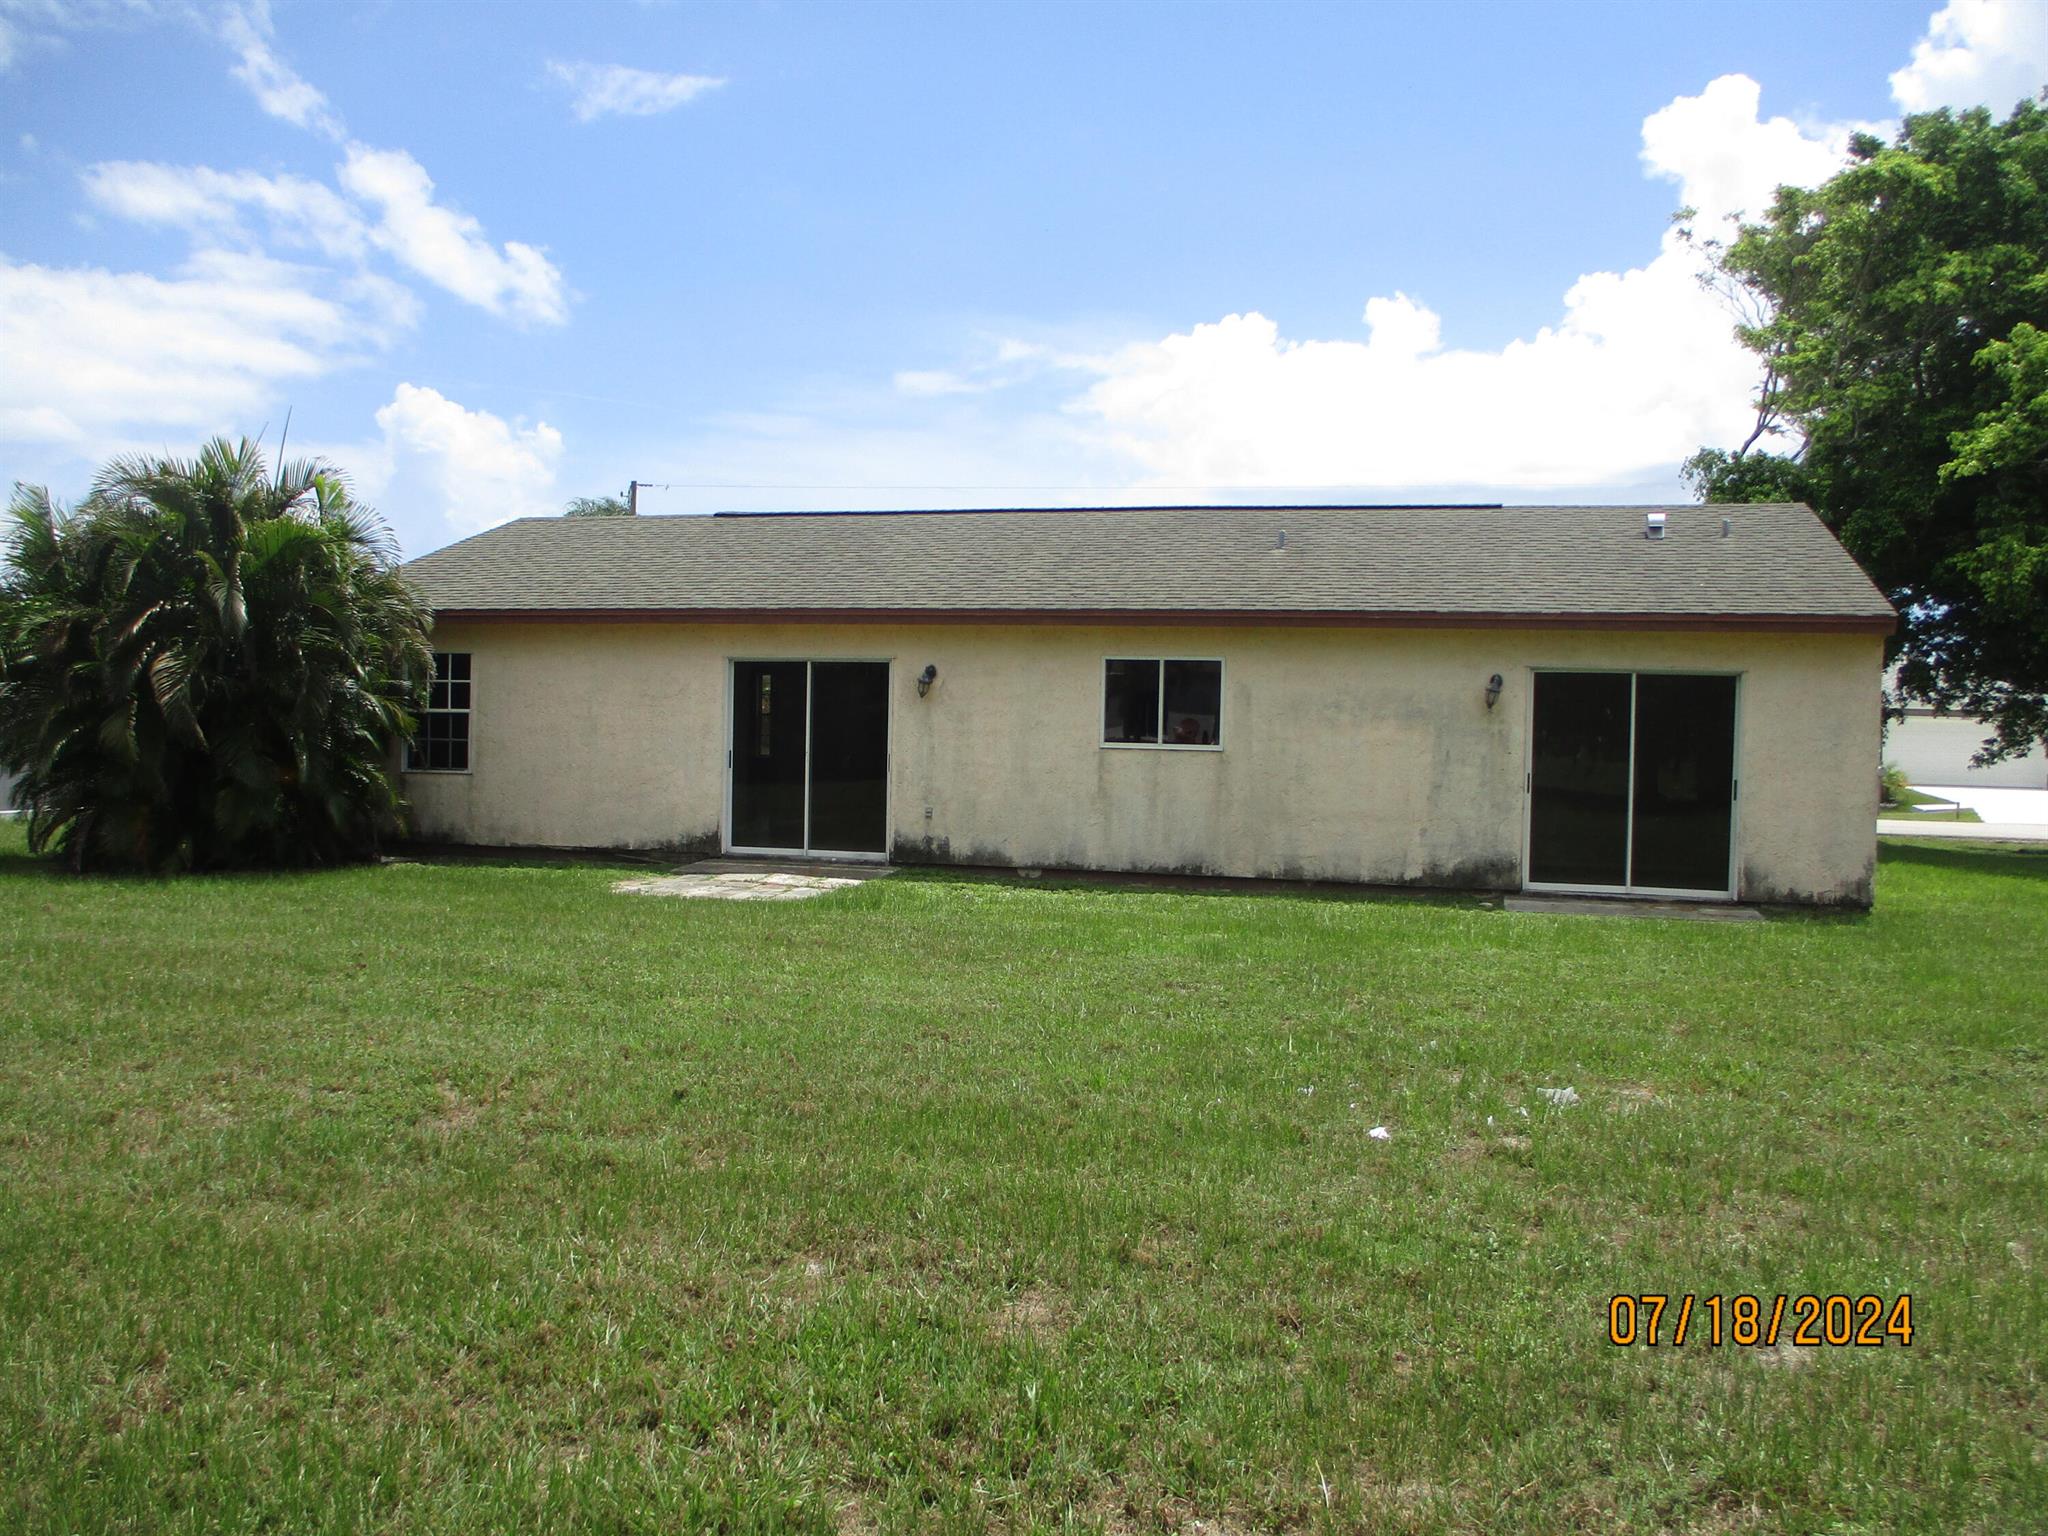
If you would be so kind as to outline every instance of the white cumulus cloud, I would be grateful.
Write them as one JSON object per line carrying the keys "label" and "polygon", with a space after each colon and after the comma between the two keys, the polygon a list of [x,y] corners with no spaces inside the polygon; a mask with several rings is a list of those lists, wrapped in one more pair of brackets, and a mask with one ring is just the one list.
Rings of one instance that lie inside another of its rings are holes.
{"label": "white cumulus cloud", "polygon": [[2001,117],[2020,100],[2037,96],[2048,83],[2048,0],[1951,0],[1931,18],[1925,35],[1915,45],[1910,62],[1889,77],[1893,97],[1903,111],[1918,112],[1943,107],[1988,106]]}
{"label": "white cumulus cloud", "polygon": [[651,116],[668,112],[725,83],[722,78],[681,73],[665,73],[618,65],[600,65],[588,62],[552,60],[547,65],[550,75],[572,91],[572,109],[578,120],[586,123],[605,116]]}
{"label": "white cumulus cloud", "polygon": [[494,246],[477,220],[436,202],[432,178],[409,153],[351,144],[337,174],[348,196],[305,177],[133,161],[102,162],[88,168],[82,179],[86,194],[100,209],[133,221],[182,228],[204,242],[259,245],[244,217],[260,214],[267,235],[287,245],[315,249],[332,258],[362,264],[373,247],[465,302],[515,318],[555,323],[566,318],[566,292],[560,272],[539,249],[516,241]]}
{"label": "white cumulus cloud", "polygon": [[270,407],[280,387],[327,373],[353,359],[364,342],[379,339],[410,320],[404,297],[374,283],[334,282],[326,273],[246,253],[212,250],[198,252],[170,276],[12,263],[0,257],[0,383],[0,439],[73,444],[96,455],[103,441],[156,430],[222,430]]}
{"label": "white cumulus cloud", "polygon": [[1701,444],[1738,435],[1750,414],[1745,402],[1755,382],[1755,362],[1732,340],[1730,315],[1695,281],[1693,257],[1675,241],[1645,268],[1585,276],[1568,292],[1560,322],[1497,350],[1445,349],[1436,341],[1440,319],[1411,300],[1375,300],[1366,340],[1292,341],[1258,312],[1237,315],[1113,355],[1076,407],[1161,483],[1180,485],[1423,486],[1427,485],[1582,486],[1668,469]]}
{"label": "white cumulus cloud", "polygon": [[468,409],[431,388],[401,382],[391,401],[375,413],[389,464],[375,471],[373,479],[388,486],[384,493],[407,523],[422,522],[395,504],[401,491],[432,500],[434,509],[459,535],[473,533],[522,516],[553,514],[561,510],[555,477],[564,446],[560,432],[541,421],[525,428],[487,411]]}
{"label": "white cumulus cloud", "polygon": [[221,19],[221,35],[238,56],[231,73],[249,89],[264,113],[337,141],[345,136],[344,124],[323,93],[299,75],[277,53],[273,44],[274,33],[267,0],[256,0],[245,6],[227,8]]}
{"label": "white cumulus cloud", "polygon": [[[1667,475],[1699,445],[1738,441],[1751,425],[1757,362],[1734,338],[1735,316],[1700,281],[1701,255],[1674,232],[1666,232],[1654,258],[1638,268],[1585,274],[1567,291],[1556,320],[1497,349],[1446,347],[1442,317],[1419,299],[1401,291],[1366,302],[1363,338],[1293,339],[1258,311],[1238,314],[1094,360],[1095,381],[1068,409],[1162,486],[1238,486],[1587,488]],[[1643,160],[1649,172],[1677,183],[1680,197],[1709,218],[1762,209],[1780,182],[1816,184],[1841,165],[1850,128],[1762,117],[1756,82],[1729,75],[1649,116],[1643,127]]]}
{"label": "white cumulus cloud", "polygon": [[433,181],[417,160],[403,150],[378,150],[352,143],[339,173],[343,188],[378,211],[371,238],[404,266],[468,302],[492,312],[545,323],[560,323],[567,318],[567,294],[562,275],[539,248],[516,241],[494,246],[476,219],[435,202]]}
{"label": "white cumulus cloud", "polygon": [[247,238],[241,219],[245,210],[263,214],[270,232],[288,244],[313,247],[331,256],[361,259],[368,247],[368,229],[359,211],[331,188],[319,182],[292,175],[267,176],[249,171],[225,172],[203,166],[181,167],[149,162],[104,162],[88,167],[83,179],[87,196],[106,211],[137,222],[178,227],[212,238],[228,235]]}
{"label": "white cumulus cloud", "polygon": [[982,393],[997,386],[990,380],[971,378],[960,372],[949,370],[899,370],[893,376],[893,386],[903,395],[915,397],[930,397]]}
{"label": "white cumulus cloud", "polygon": [[1779,184],[1815,186],[1843,165],[1852,131],[1883,129],[1879,124],[1826,124],[1803,127],[1787,117],[1761,115],[1761,85],[1747,76],[1735,74],[1715,78],[1696,96],[1681,96],[1643,121],[1641,159],[1647,171],[1678,183],[1680,203],[1695,209],[1708,224],[1740,215],[1760,220],[1768,211]]}

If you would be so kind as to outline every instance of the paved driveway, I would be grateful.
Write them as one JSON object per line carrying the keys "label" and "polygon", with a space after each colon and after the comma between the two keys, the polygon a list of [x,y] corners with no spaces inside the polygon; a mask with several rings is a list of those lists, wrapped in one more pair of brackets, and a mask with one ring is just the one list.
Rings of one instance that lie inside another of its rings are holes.
{"label": "paved driveway", "polygon": [[1947,822],[1937,815],[1879,820],[1877,825],[1880,835],[1911,835],[1976,840],[2048,841],[2048,790],[1922,785],[1915,784],[1915,790],[1958,803],[1977,813],[1980,823]]}

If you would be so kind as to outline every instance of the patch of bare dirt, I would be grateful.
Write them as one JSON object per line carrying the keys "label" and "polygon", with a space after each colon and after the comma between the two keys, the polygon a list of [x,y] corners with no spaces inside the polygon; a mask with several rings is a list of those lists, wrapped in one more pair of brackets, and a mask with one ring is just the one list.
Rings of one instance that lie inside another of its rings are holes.
{"label": "patch of bare dirt", "polygon": [[1653,1089],[1643,1085],[1618,1085],[1604,1090],[1599,1096],[1613,1112],[1625,1115],[1635,1114],[1649,1108],[1663,1106],[1669,1102],[1656,1094]]}
{"label": "patch of bare dirt", "polygon": [[1801,1371],[1811,1368],[1817,1361],[1820,1352],[1817,1348],[1795,1346],[1782,1337],[1776,1346],[1759,1347],[1749,1351],[1759,1365],[1772,1369],[1779,1369],[1791,1372]]}
{"label": "patch of bare dirt", "polygon": [[122,1434],[152,1416],[172,1413],[178,1408],[180,1400],[169,1379],[168,1355],[163,1346],[157,1345],[141,1366],[121,1387],[119,1399],[105,1414],[105,1429],[112,1434]]}
{"label": "patch of bare dirt", "polygon": [[1006,1300],[996,1315],[993,1330],[998,1337],[1030,1337],[1042,1343],[1053,1342],[1065,1336],[1072,1326],[1074,1310],[1069,1299],[1058,1293],[1034,1287],[1017,1292]]}
{"label": "patch of bare dirt", "polygon": [[1458,1164],[1468,1166],[1482,1162],[1491,1157],[1516,1157],[1531,1150],[1533,1143],[1529,1135],[1516,1132],[1497,1131],[1490,1128],[1484,1132],[1476,1132],[1467,1136],[1449,1151],[1449,1158]]}
{"label": "patch of bare dirt", "polygon": [[465,1098],[458,1089],[445,1080],[437,1080],[436,1088],[441,1100],[441,1108],[426,1116],[422,1122],[423,1127],[446,1137],[452,1137],[474,1123],[481,1113],[484,1104],[476,1100]]}
{"label": "patch of bare dirt", "polygon": [[1097,1487],[1075,1511],[1109,1536],[1260,1536],[1259,1528],[1228,1514],[1199,1513],[1186,1498],[1168,1493],[1150,1495],[1119,1480]]}
{"label": "patch of bare dirt", "polygon": [[1372,1523],[1369,1528],[1395,1530],[1415,1528],[1438,1507],[1443,1497],[1443,1490],[1438,1484],[1422,1479],[1391,1480],[1370,1474],[1359,1483],[1360,1500]]}
{"label": "patch of bare dirt", "polygon": [[1731,1536],[1735,1533],[1757,1530],[1766,1524],[1765,1513],[1755,1502],[1745,1502],[1729,1494],[1711,1509],[1690,1517],[1678,1530],[1685,1536]]}

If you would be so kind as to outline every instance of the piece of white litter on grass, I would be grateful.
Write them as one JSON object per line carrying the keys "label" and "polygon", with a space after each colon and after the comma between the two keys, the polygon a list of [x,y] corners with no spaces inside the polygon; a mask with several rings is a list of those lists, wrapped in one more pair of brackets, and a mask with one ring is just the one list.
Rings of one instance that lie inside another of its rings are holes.
{"label": "piece of white litter on grass", "polygon": [[1305,1096],[1312,1096],[1316,1089],[1312,1085],[1302,1087],[1298,1091]]}
{"label": "piece of white litter on grass", "polygon": [[1537,1091],[1554,1107],[1561,1108],[1571,1107],[1580,1103],[1580,1098],[1573,1087],[1567,1086],[1560,1088],[1542,1088]]}
{"label": "piece of white litter on grass", "polygon": [[1489,1114],[1486,1118],[1486,1123],[1488,1127],[1493,1127],[1495,1124],[1495,1117]]}
{"label": "piece of white litter on grass", "polygon": [[1370,1129],[1368,1134],[1371,1139],[1382,1141],[1391,1141],[1391,1132],[1384,1124]]}
{"label": "piece of white litter on grass", "polygon": [[1523,1106],[1516,1106],[1516,1113],[1524,1118],[1530,1117],[1530,1112],[1528,1108]]}

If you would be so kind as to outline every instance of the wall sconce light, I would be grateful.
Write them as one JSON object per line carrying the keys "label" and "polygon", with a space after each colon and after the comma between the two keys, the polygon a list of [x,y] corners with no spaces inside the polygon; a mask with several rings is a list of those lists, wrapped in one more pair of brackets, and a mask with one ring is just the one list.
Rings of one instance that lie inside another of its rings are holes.
{"label": "wall sconce light", "polygon": [[927,695],[937,676],[937,667],[933,664],[928,664],[916,680],[917,692],[921,698]]}
{"label": "wall sconce light", "polygon": [[1486,707],[1490,710],[1495,706],[1503,690],[1504,682],[1501,674],[1495,673],[1489,679],[1485,687],[1484,694]]}

